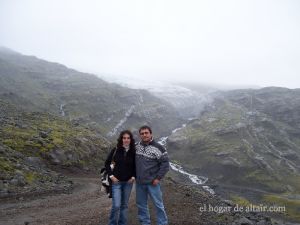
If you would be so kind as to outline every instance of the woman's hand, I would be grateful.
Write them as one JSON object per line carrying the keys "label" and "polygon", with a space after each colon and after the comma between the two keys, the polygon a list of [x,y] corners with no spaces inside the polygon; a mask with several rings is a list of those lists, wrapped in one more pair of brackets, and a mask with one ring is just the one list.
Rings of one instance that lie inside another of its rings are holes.
{"label": "woman's hand", "polygon": [[115,176],[111,176],[110,178],[112,181],[112,183],[118,183],[119,181]]}
{"label": "woman's hand", "polygon": [[134,183],[135,179],[136,178],[132,177],[126,182],[130,183]]}

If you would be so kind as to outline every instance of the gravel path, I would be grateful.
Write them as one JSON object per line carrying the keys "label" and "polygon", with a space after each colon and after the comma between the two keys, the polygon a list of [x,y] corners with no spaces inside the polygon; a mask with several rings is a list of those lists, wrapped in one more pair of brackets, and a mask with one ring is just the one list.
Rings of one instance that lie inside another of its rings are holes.
{"label": "gravel path", "polygon": [[21,200],[17,202],[0,202],[0,225],[22,225],[26,224],[31,225],[90,225],[107,224],[111,204],[111,200],[106,197],[99,189],[99,179],[95,178],[84,178],[80,177],[78,178],[71,178],[75,184],[75,188],[71,194],[60,194],[56,195],[42,196],[39,198]]}
{"label": "gravel path", "polygon": [[[84,176],[80,176],[69,178],[73,181],[75,189],[69,194],[53,194],[38,196],[16,200],[5,200],[0,201],[0,225],[107,225],[111,206],[111,200],[104,193],[100,192],[100,185],[99,178]],[[248,215],[240,215],[240,213],[218,214],[207,212],[199,212],[199,206],[210,204],[216,206],[220,206],[220,200],[212,196],[205,192],[196,192],[184,186],[175,183],[169,179],[165,179],[162,183],[162,187],[164,195],[164,201],[168,215],[169,221],[169,225],[190,225],[233,224],[233,221],[237,221],[241,218],[245,219]],[[130,198],[128,225],[139,225],[137,218],[137,209],[135,205],[135,191],[134,188]],[[155,211],[153,206],[150,202],[150,212],[152,220],[152,225],[155,225]],[[255,221],[264,220],[264,217],[251,215]],[[261,224],[270,225],[269,221]]]}

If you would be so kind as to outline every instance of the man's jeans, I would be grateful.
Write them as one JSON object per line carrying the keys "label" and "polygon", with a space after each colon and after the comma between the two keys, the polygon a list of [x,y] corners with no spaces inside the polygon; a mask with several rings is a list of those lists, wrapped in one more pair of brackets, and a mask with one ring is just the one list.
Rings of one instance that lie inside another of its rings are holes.
{"label": "man's jeans", "polygon": [[112,207],[110,216],[109,221],[109,225],[125,225],[127,224],[128,212],[128,203],[133,184],[132,183],[124,182],[117,182],[119,183],[112,184]]}
{"label": "man's jeans", "polygon": [[148,194],[149,194],[155,206],[156,210],[157,224],[160,225],[164,225],[168,224],[168,221],[166,213],[164,208],[161,189],[160,188],[160,183],[155,186],[151,184],[136,184],[136,201],[138,209],[138,216],[139,220],[142,225],[149,225],[151,224],[150,220],[150,216],[148,206]]}

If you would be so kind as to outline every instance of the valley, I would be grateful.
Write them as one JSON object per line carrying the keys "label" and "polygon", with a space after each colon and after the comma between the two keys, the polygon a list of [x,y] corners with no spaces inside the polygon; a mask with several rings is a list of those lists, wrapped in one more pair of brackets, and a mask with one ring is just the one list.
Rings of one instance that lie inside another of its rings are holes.
{"label": "valley", "polygon": [[[96,75],[79,72],[57,63],[53,63],[30,56],[26,56],[7,49],[0,49],[0,195],[2,211],[1,219],[7,224],[17,224],[27,222],[31,224],[97,224],[102,216],[106,221],[110,203],[99,191],[98,175],[107,154],[115,143],[118,133],[124,129],[131,129],[138,141],[138,127],[146,123],[153,128],[154,135],[167,149],[171,162],[171,170],[164,184],[167,190],[166,201],[169,208],[172,224],[199,224],[199,220],[204,224],[240,224],[244,218],[255,224],[290,224],[300,222],[299,214],[300,210],[300,90],[272,87],[257,89],[219,90],[213,87],[192,86],[159,82],[150,84],[140,80],[127,82],[113,78],[100,78]],[[271,205],[285,206],[286,211],[282,213],[245,214],[240,212],[223,214],[206,213],[199,215],[199,206],[208,204],[220,206],[249,205]],[[183,210],[180,217],[175,217],[182,208],[173,201],[174,195],[186,202],[188,208]],[[80,200],[83,201],[87,217],[78,214]],[[36,212],[37,207],[46,208],[46,211]],[[65,202],[72,204],[72,208],[66,207]],[[134,208],[133,199],[130,207]],[[134,216],[130,219],[135,224]]]}

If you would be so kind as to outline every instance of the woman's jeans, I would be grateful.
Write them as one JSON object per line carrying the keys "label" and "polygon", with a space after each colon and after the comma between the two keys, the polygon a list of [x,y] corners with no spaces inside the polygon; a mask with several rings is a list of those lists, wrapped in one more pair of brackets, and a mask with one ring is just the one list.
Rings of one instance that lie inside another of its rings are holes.
{"label": "woman's jeans", "polygon": [[133,184],[132,183],[124,182],[119,182],[117,183],[113,183],[112,186],[112,207],[110,216],[109,221],[109,225],[125,225],[127,224],[128,214],[128,205],[129,199]]}
{"label": "woman's jeans", "polygon": [[156,210],[157,225],[164,225],[168,224],[168,221],[163,202],[161,189],[160,188],[160,184],[155,185],[155,186],[151,184],[136,184],[136,201],[138,209],[138,216],[139,220],[142,225],[149,225],[151,224],[148,206],[148,194],[151,198]]}

